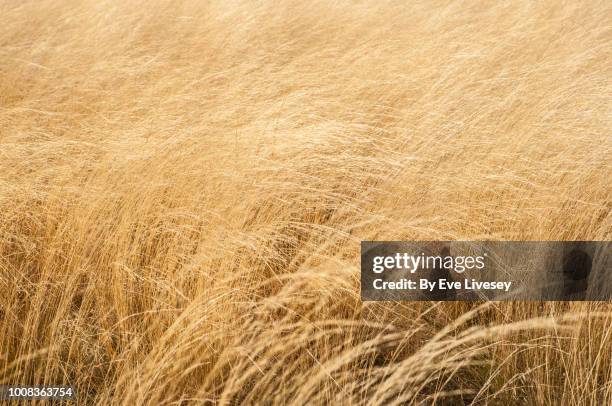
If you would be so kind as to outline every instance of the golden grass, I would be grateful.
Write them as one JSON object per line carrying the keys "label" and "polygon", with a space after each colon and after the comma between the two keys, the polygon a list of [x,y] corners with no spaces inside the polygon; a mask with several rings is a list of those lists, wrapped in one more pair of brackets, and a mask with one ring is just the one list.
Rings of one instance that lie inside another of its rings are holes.
{"label": "golden grass", "polygon": [[74,384],[81,404],[178,404],[201,403],[291,404],[510,403],[579,405],[612,404],[612,307],[607,303],[361,303],[359,296],[359,241],[377,239],[611,240],[612,234],[612,99],[612,4],[608,1],[545,2],[349,1],[101,1],[1,0],[0,13],[0,383]]}

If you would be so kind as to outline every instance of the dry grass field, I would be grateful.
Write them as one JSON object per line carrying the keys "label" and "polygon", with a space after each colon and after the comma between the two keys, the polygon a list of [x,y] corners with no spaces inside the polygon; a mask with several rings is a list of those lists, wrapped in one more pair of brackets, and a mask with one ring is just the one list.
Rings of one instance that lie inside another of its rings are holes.
{"label": "dry grass field", "polygon": [[361,240],[612,240],[612,3],[608,1],[441,1],[79,0],[0,0],[0,384],[73,384],[80,404],[169,405],[198,404],[507,404],[612,405],[612,305],[608,303],[523,303],[361,302],[359,294],[359,245]]}

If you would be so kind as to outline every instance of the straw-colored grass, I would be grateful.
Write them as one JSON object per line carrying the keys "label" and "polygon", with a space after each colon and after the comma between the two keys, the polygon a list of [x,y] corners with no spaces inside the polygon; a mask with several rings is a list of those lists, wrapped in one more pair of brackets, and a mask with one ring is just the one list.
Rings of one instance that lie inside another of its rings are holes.
{"label": "straw-colored grass", "polygon": [[359,297],[359,241],[377,239],[610,240],[612,236],[612,3],[608,1],[340,1],[0,0],[0,384],[73,384],[81,404],[337,404],[464,403],[595,405],[612,404],[612,307],[607,303],[362,303]]}

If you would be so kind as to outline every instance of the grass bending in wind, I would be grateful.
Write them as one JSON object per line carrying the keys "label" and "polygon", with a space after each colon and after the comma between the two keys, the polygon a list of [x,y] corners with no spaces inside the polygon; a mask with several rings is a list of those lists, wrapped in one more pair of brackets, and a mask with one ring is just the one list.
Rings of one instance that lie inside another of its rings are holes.
{"label": "grass bending in wind", "polygon": [[364,240],[608,240],[612,237],[611,4],[604,1],[544,2],[354,1],[132,1],[0,1],[0,384],[73,384],[82,404],[272,404],[341,403],[358,404],[443,403],[612,404],[612,310],[608,303],[361,303],[359,296],[359,241]]}

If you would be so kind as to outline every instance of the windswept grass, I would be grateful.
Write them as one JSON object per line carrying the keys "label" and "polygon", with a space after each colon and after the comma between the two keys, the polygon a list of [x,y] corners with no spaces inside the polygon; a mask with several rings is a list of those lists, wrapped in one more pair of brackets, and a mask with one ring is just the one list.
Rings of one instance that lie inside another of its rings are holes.
{"label": "windswept grass", "polygon": [[454,1],[239,1],[0,0],[0,384],[74,384],[81,404],[373,404],[430,403],[612,405],[612,307],[607,303],[361,303],[359,296],[359,241],[364,240],[472,239],[559,240],[612,240],[612,4],[608,1]]}

